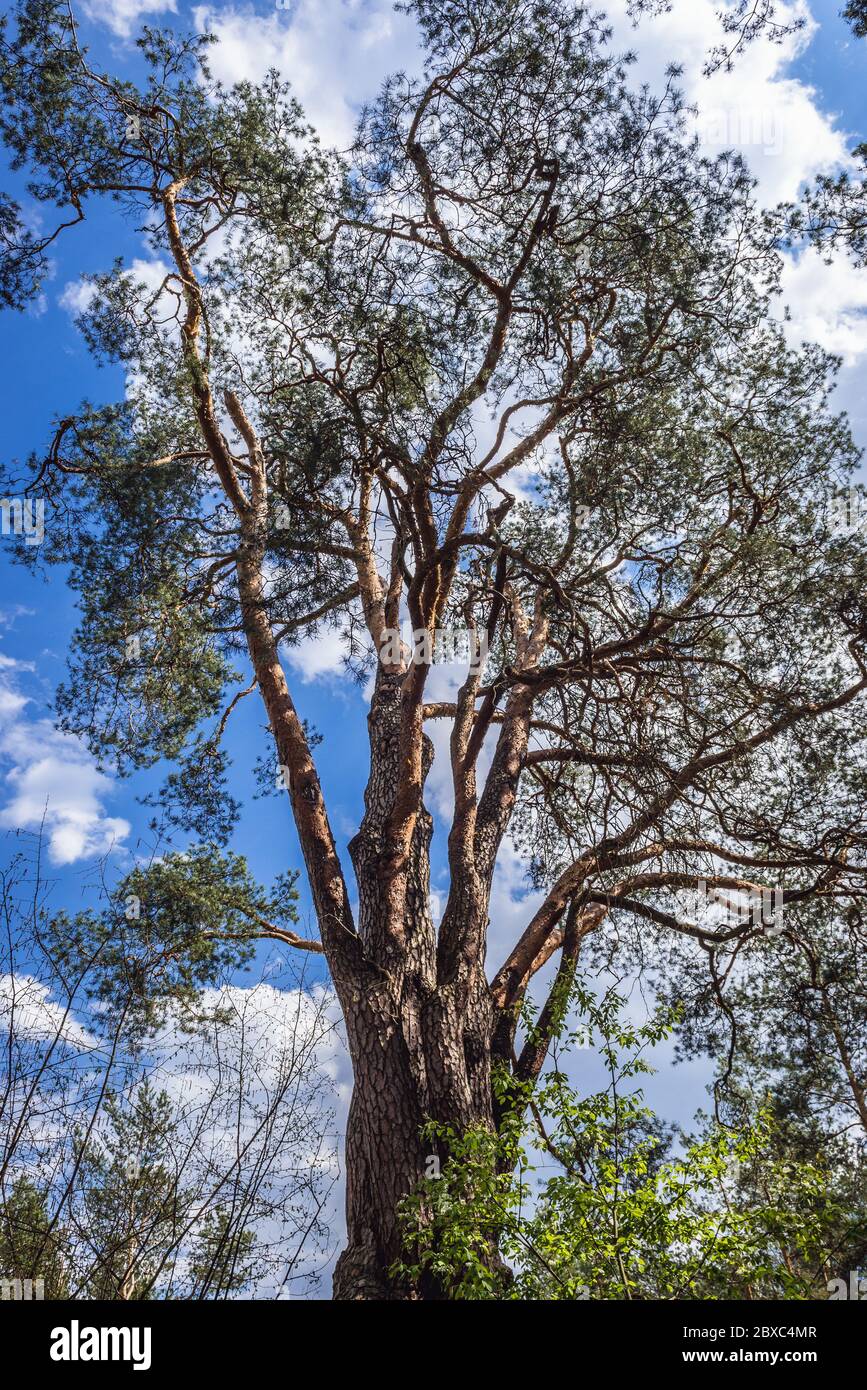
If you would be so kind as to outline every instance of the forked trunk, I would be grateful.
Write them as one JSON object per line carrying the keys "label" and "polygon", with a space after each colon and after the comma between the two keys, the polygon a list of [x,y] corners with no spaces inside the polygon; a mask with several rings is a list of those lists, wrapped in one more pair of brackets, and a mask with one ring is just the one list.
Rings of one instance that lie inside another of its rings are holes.
{"label": "forked trunk", "polygon": [[[438,936],[431,917],[429,846],[434,824],[422,802],[417,811],[408,856],[396,872],[391,814],[405,774],[399,747],[404,694],[401,674],[380,671],[368,718],[371,758],[363,821],[349,848],[359,890],[358,928],[365,969],[346,978],[335,973],[354,1072],[354,1088],[346,1135],[347,1244],[334,1273],[334,1297],[341,1299],[437,1298],[443,1294],[434,1287],[410,1288],[389,1273],[403,1251],[398,1209],[401,1200],[415,1190],[429,1168],[432,1145],[420,1132],[428,1118],[461,1131],[471,1126],[492,1124],[490,1072],[491,1001],[480,958],[454,968],[438,956]],[[431,742],[421,736],[421,785],[433,761]]]}

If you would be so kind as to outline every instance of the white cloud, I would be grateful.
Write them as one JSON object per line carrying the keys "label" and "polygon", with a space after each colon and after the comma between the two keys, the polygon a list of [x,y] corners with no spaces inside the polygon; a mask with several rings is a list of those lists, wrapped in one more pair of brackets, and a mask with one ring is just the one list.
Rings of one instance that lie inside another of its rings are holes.
{"label": "white cloud", "polygon": [[841,355],[846,366],[854,366],[867,352],[867,269],[854,266],[843,254],[828,264],[814,248],[807,248],[797,259],[787,256],[783,274],[783,298],[792,316],[786,327],[787,335],[793,346],[803,340],[816,342],[828,351]]}
{"label": "white cloud", "polygon": [[[323,986],[280,988],[268,981],[204,990],[199,1001],[204,1012],[221,1016],[194,1029],[175,1007],[130,1068],[131,1057],[106,1046],[99,1007],[76,1017],[45,983],[23,973],[0,975],[0,1023],[13,1027],[15,1049],[43,1045],[62,1040],[67,1068],[63,1092],[54,1091],[56,1070],[48,1068],[27,1108],[29,1149],[50,1166],[68,1143],[67,1115],[88,1115],[95,1094],[107,1080],[115,1091],[130,1098],[143,1075],[169,1096],[173,1108],[172,1140],[185,1188],[197,1191],[202,1210],[211,1209],[235,1180],[254,1197],[249,1223],[267,1257],[263,1276],[252,1292],[258,1298],[292,1298],[305,1290],[304,1276],[328,1282],[328,1267],[344,1240],[343,1189],[337,1146],[345,1130],[352,1078],[334,993]],[[309,1223],[319,1204],[304,1186],[307,1173],[318,1179],[320,1214],[329,1231],[327,1246],[310,1237]],[[96,1121],[93,1137],[99,1141],[105,1129],[105,1114]],[[82,1256],[88,1265],[92,1255],[86,1245]],[[111,1055],[114,1071],[105,1071]]]}
{"label": "white cloud", "polygon": [[[176,1106],[176,1130],[182,1137],[194,1129],[193,1166],[203,1163],[212,1176],[230,1168],[239,1152],[247,1150],[246,1167],[253,1166],[268,1149],[268,1137],[261,1124],[290,1079],[286,1103],[296,1110],[298,1124],[292,1125],[269,1163],[268,1184],[275,1199],[283,1189],[291,1222],[299,1218],[297,1186],[298,1175],[312,1170],[324,1178],[326,1205],[322,1214],[330,1230],[328,1257],[308,1242],[301,1257],[301,1266],[328,1283],[328,1266],[343,1242],[343,1178],[337,1155],[345,1130],[352,1085],[351,1064],[342,1031],[336,997],[328,988],[281,988],[265,979],[253,986],[227,985],[202,992],[202,1009],[221,1013],[222,1022],[192,1034],[173,1013],[148,1048],[153,1082],[168,1093]],[[279,1275],[256,1289],[256,1297],[291,1297],[294,1289],[280,1285]],[[271,1222],[256,1228],[261,1239],[273,1238],[280,1223]],[[321,1078],[328,1084],[324,1093],[316,1089]]]}
{"label": "white cloud", "polygon": [[383,79],[395,69],[418,66],[415,25],[407,16],[395,13],[391,0],[374,0],[366,5],[357,0],[301,0],[290,9],[275,7],[271,15],[262,15],[245,6],[199,6],[193,11],[197,28],[215,33],[221,42],[209,52],[209,63],[215,76],[228,83],[244,79],[258,80],[273,66],[287,79],[325,144],[346,148],[352,141],[358,107],[375,95]]}
{"label": "white cloud", "polygon": [[51,999],[49,986],[33,977],[8,973],[0,976],[0,1019],[5,1019],[5,1028],[11,1027],[13,1017],[15,1038],[20,1042],[50,1042],[55,1039],[90,1052],[95,1052],[99,1045],[98,1040],[70,1014],[67,1005]]}
{"label": "white cloud", "polygon": [[280,652],[290,668],[297,673],[305,684],[325,678],[340,677],[347,673],[344,660],[348,649],[344,627],[322,625],[314,635],[303,637],[294,645],[284,644]]}
{"label": "white cloud", "polygon": [[[126,269],[125,275],[136,284],[143,285],[149,295],[156,294],[160,289],[166,277],[171,272],[168,264],[158,259],[135,258]],[[58,297],[58,305],[74,317],[89,311],[99,293],[97,286],[87,279],[68,282]]]}
{"label": "white cloud", "polygon": [[5,687],[0,687],[0,719],[6,719],[17,716],[29,701],[26,697]]}
{"label": "white cloud", "polygon": [[[820,109],[815,89],[787,74],[788,66],[809,44],[818,27],[805,0],[777,6],[780,20],[800,15],[808,20],[805,29],[775,44],[760,40],[742,49],[733,71],[704,78],[702,68],[708,52],[724,38],[719,20],[720,0],[675,0],[669,13],[645,19],[636,29],[627,16],[627,0],[608,0],[604,7],[614,27],[613,51],[634,48],[639,56],[634,75],[660,90],[670,63],[683,65],[682,85],[689,100],[701,104],[698,128],[709,151],[732,147],[743,151],[760,182],[761,197],[768,202],[794,197],[801,182],[821,169],[846,161],[847,138],[830,115]],[[258,12],[251,4],[199,5],[192,10],[196,28],[214,33],[220,42],[208,55],[214,74],[225,82],[260,79],[273,66],[287,78],[325,143],[345,148],[351,142],[358,108],[374,96],[384,78],[394,70],[418,71],[421,61],[414,19],[394,11],[392,0],[275,0],[270,12]],[[129,37],[142,17],[156,12],[177,12],[175,0],[85,0],[85,13],[123,38]]]}
{"label": "white cloud", "polygon": [[77,316],[85,312],[90,308],[97,296],[96,286],[87,281],[81,280],[67,283],[58,298],[58,305],[73,316]]}
{"label": "white cloud", "polygon": [[684,67],[679,83],[688,101],[700,107],[696,128],[709,155],[731,148],[743,154],[759,183],[758,196],[767,205],[796,197],[801,184],[820,171],[848,161],[848,138],[833,116],[820,108],[816,89],[792,77],[787,69],[810,43],[818,27],[804,2],[777,5],[777,17],[782,21],[802,15],[807,21],[806,28],[775,45],[761,39],[745,47],[738,55],[732,72],[721,71],[706,79],[702,71],[708,52],[722,40],[718,0],[675,0],[669,13],[646,20],[634,31],[627,17],[625,0],[609,0],[605,7],[614,25],[613,48],[634,47],[638,59],[632,74],[659,92],[670,63]]}
{"label": "white cloud", "polygon": [[118,37],[129,38],[144,16],[169,12],[177,13],[176,0],[84,0],[83,6],[84,12],[89,18],[105,25]]}
{"label": "white cloud", "polygon": [[0,811],[0,826],[38,831],[44,827],[50,859],[56,866],[103,854],[122,843],[131,831],[130,823],[124,818],[105,815],[104,802],[113,794],[114,782],[95,767],[91,756],[78,738],[57,731],[48,719],[28,721],[20,717],[30,700],[11,685],[7,674],[0,679],[0,763],[7,767],[2,780],[9,795]]}
{"label": "white cloud", "polygon": [[[252,986],[230,985],[203,991],[200,1001],[203,1011],[223,1014],[219,1037],[233,1039],[236,1047],[248,1047],[258,1063],[250,1081],[265,1092],[274,1087],[281,1065],[281,1053],[292,1044],[297,1049],[310,1048],[320,1066],[335,1086],[342,1110],[348,1105],[352,1081],[351,1064],[339,1028],[339,1008],[333,991],[322,987],[281,989],[274,984],[263,981]],[[201,1034],[189,1034],[173,1016],[153,1041],[154,1056],[176,1079],[190,1074],[201,1062]]]}
{"label": "white cloud", "polygon": [[8,656],[4,653],[0,652],[0,670],[13,671],[25,671],[32,672],[36,669],[33,662],[25,661]]}
{"label": "white cloud", "polygon": [[[810,44],[819,26],[804,2],[778,6],[780,20],[800,14],[808,20],[804,29],[776,45],[760,39],[738,54],[733,71],[706,78],[701,73],[708,51],[721,41],[718,0],[674,0],[671,13],[645,21],[634,31],[625,15],[625,0],[610,0],[606,7],[615,27],[613,46],[633,46],[639,56],[633,74],[659,90],[668,63],[683,65],[681,85],[688,100],[700,108],[696,127],[709,156],[729,148],[742,153],[758,183],[756,195],[764,206],[796,200],[802,187],[821,173],[852,166],[849,151],[854,141],[833,111],[826,109],[828,95],[790,75],[791,64]],[[867,348],[867,272],[855,268],[841,252],[830,266],[811,248],[797,257],[785,257],[782,294],[792,316],[786,331],[791,345],[810,340],[841,356],[849,367],[862,359]]]}
{"label": "white cloud", "polygon": [[[707,79],[702,70],[709,51],[723,39],[718,0],[674,0],[670,13],[646,19],[635,29],[626,14],[626,0],[609,0],[605,7],[614,29],[611,50],[636,49],[633,82],[644,81],[659,92],[670,64],[682,65],[680,83],[688,100],[699,108],[693,123],[709,155],[730,148],[743,154],[758,182],[757,196],[764,205],[797,198],[800,187],[821,172],[849,166],[851,139],[815,88],[791,75],[791,66],[811,43],[819,27],[804,0],[778,6],[780,20],[802,16],[807,26],[776,45],[760,39],[741,50],[732,72],[721,71]],[[385,74],[400,66],[416,71],[419,61],[416,30],[410,20],[393,14],[388,0],[319,0],[300,0],[298,4],[263,15],[242,6],[195,8],[197,27],[211,29],[220,40],[210,56],[217,75],[227,81],[259,77],[273,65],[288,79],[326,142],[348,146],[359,106],[374,96]],[[864,276],[840,260],[829,268],[811,252],[786,267],[784,288],[795,315],[791,339],[809,338],[840,354],[849,365],[864,355]],[[340,671],[337,634],[325,634],[299,648],[291,663],[308,679]]]}

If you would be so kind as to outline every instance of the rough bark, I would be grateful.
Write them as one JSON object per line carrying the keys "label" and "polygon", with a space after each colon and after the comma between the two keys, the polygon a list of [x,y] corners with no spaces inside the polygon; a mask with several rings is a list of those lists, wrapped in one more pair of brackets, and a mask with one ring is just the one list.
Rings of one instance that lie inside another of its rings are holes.
{"label": "rough bark", "polygon": [[[488,389],[505,349],[516,293],[547,223],[557,177],[552,175],[508,278],[499,282],[457,248],[438,207],[438,190],[417,131],[422,111],[439,89],[439,76],[422,99],[407,142],[433,246],[492,297],[490,335],[478,364],[434,420],[418,458],[360,426],[352,501],[310,499],[333,532],[331,553],[355,563],[356,581],[331,595],[309,618],[320,618],[358,596],[378,666],[368,718],[369,764],[364,817],[350,849],[359,894],[356,923],[310,746],[289,690],[267,599],[269,470],[262,444],[239,398],[225,390],[224,404],[247,452],[236,458],[222,432],[201,344],[205,320],[202,293],[175,209],[186,182],[179,175],[161,196],[167,237],[183,290],[182,361],[201,436],[228,504],[237,518],[238,543],[226,560],[235,566],[241,623],[288,791],[327,962],[343,1015],[355,1079],[346,1137],[347,1244],[335,1270],[334,1293],[340,1299],[436,1298],[443,1293],[433,1285],[409,1289],[390,1273],[401,1252],[399,1205],[425,1175],[429,1144],[420,1135],[427,1118],[459,1130],[497,1123],[491,1084],[493,1059],[522,1081],[539,1076],[583,939],[615,905],[709,944],[726,938],[683,923],[635,896],[646,891],[695,883],[677,867],[646,871],[666,851],[712,852],[736,868],[715,881],[738,891],[753,888],[742,870],[765,863],[761,855],[716,843],[666,843],[657,833],[669,809],[712,772],[735,764],[799,723],[837,712],[867,688],[867,671],[853,635],[848,645],[860,677],[839,695],[769,705],[766,721],[746,737],[697,741],[679,768],[660,761],[660,781],[567,863],[489,985],[484,971],[489,902],[495,864],[527,771],[543,776],[546,765],[633,770],[640,760],[590,746],[581,719],[564,712],[562,724],[538,717],[537,700],[547,692],[614,682],[641,731],[648,673],[668,658],[667,635],[701,605],[712,580],[724,582],[735,553],[710,572],[717,539],[709,537],[688,591],[671,610],[591,647],[590,638],[548,652],[551,612],[577,607],[561,586],[562,571],[574,545],[580,495],[573,488],[569,536],[559,561],[543,565],[503,541],[498,527],[515,499],[501,485],[510,472],[590,406],[603,385],[576,395],[576,383],[616,307],[618,293],[609,287],[591,318],[579,316],[584,344],[562,337],[562,377],[541,420],[502,452],[511,405],[501,417],[495,448],[467,472],[445,522],[434,503],[434,478],[451,431]],[[431,636],[447,614],[463,556],[474,548],[483,557],[465,611],[467,625],[493,639],[504,634],[513,651],[507,667],[487,686],[471,671],[453,706],[424,704],[425,666],[385,655],[384,636],[396,630],[404,602],[414,628]],[[429,856],[432,824],[423,793],[433,754],[424,719],[453,717],[450,756],[456,807],[448,839],[450,893],[438,931],[431,918]],[[518,1015],[531,978],[560,950],[558,979],[533,1035],[515,1057]],[[659,319],[631,370],[635,380],[653,371],[674,303]],[[374,489],[383,489],[394,533],[389,567],[375,545],[378,520]],[[806,860],[820,868],[816,888],[845,871],[845,853],[823,849]],[[477,766],[484,741],[495,725],[499,733],[484,787],[477,787]],[[844,1046],[840,1054],[863,1120],[865,1101]],[[483,489],[504,495],[497,509],[478,507]],[[750,490],[753,534],[765,504]],[[345,402],[342,366],[330,383]],[[559,440],[566,475],[571,469],[565,433]],[[545,734],[546,743],[530,748],[532,732]]]}
{"label": "rough bark", "polygon": [[434,1284],[412,1289],[389,1275],[390,1268],[403,1252],[398,1214],[399,1202],[417,1187],[424,1175],[432,1144],[421,1139],[421,1128],[428,1115],[459,1127],[492,1123],[490,1089],[473,1083],[486,1068],[489,1055],[488,1038],[479,1036],[476,1019],[462,1015],[434,993],[421,1003],[409,990],[403,1000],[395,995],[389,981],[362,993],[345,1016],[355,1079],[346,1135],[347,1243],[334,1272],[334,1297],[341,1300],[431,1298],[441,1296]]}
{"label": "rough bark", "polygon": [[[397,1206],[423,1178],[431,1146],[420,1135],[426,1118],[462,1128],[492,1122],[490,1082],[490,998],[480,971],[447,981],[437,980],[436,933],[430,912],[429,855],[432,820],[422,802],[417,811],[406,869],[397,877],[393,872],[393,845],[388,838],[403,753],[399,733],[405,715],[403,675],[381,668],[369,712],[370,772],[361,827],[349,846],[359,890],[358,926],[364,957],[372,971],[367,983],[359,982],[342,1002],[355,1079],[346,1137],[347,1205],[347,1244],[335,1271],[334,1292],[338,1299],[437,1297],[436,1288],[409,1289],[389,1277],[389,1269],[402,1252]],[[433,752],[426,737],[422,749],[422,780],[428,773]]]}

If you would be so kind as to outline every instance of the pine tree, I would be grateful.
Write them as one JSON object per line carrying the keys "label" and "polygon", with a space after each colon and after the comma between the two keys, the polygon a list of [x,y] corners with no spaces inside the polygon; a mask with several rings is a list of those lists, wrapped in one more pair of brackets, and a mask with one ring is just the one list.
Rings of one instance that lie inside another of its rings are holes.
{"label": "pine tree", "polygon": [[64,1229],[52,1223],[47,1193],[25,1175],[20,1175],[0,1200],[0,1276],[4,1279],[42,1279],[44,1299],[62,1299],[68,1296],[68,1265],[64,1247]]}
{"label": "pine tree", "polygon": [[[392,77],[362,118],[351,161],[322,150],[280,78],[222,88],[208,74],[208,39],[147,30],[141,86],[92,70],[60,3],[25,0],[1,44],[2,131],[16,162],[34,170],[33,195],[75,224],[104,199],[145,233],[166,274],[156,298],[120,263],[96,278],[82,325],[94,353],[129,369],[122,402],[66,413],[25,478],[50,500],[42,559],[64,563],[78,594],[82,620],[58,704],[60,723],[126,772],[170,761],[161,813],[200,844],[201,874],[222,853],[241,810],[227,794],[224,737],[242,692],[256,693],[268,721],[266,762],[293,815],[319,938],[283,933],[291,947],[324,954],[345,1022],[355,1081],[346,1139],[347,1245],[335,1272],[335,1294],[347,1298],[440,1296],[434,1260],[419,1277],[398,1275],[401,1204],[426,1174],[429,1121],[458,1136],[509,1129],[510,1100],[544,1073],[562,981],[594,951],[623,971],[679,942],[701,962],[718,1003],[730,952],[742,963],[778,936],[762,895],[775,892],[790,932],[811,898],[857,904],[866,885],[867,540],[835,522],[835,502],[864,505],[850,478],[858,452],[830,400],[837,364],[816,348],[791,351],[772,312],[781,269],[741,160],[707,160],[687,137],[674,75],[660,96],[632,89],[600,21],[566,0],[411,0],[424,48],[424,78]],[[366,747],[358,753],[360,820],[344,863],[284,659],[285,646],[330,623],[344,632],[350,669],[370,676]],[[186,916],[178,939],[133,948],[127,981],[143,999],[195,988],[221,958],[283,928],[248,885],[227,926],[212,879],[203,929]],[[540,904],[487,967],[496,857],[509,840],[528,852]],[[448,895],[440,922],[431,913],[429,774],[438,757],[455,797],[447,839]],[[433,699],[425,650],[456,629],[489,655],[466,663],[453,699]],[[40,239],[15,231],[4,294],[23,300],[43,269],[54,227]],[[522,1006],[552,959],[558,974],[539,1027],[521,1036]],[[128,968],[124,923],[107,917],[118,973]],[[146,923],[173,920],[164,899]],[[706,895],[698,913],[677,896]],[[504,1067],[517,1090],[493,1085]]]}

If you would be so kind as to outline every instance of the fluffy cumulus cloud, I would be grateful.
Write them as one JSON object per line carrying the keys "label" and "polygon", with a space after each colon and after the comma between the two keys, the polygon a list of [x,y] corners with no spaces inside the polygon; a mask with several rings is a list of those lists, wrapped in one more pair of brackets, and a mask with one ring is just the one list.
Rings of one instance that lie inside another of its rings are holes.
{"label": "fluffy cumulus cloud", "polygon": [[104,24],[116,35],[121,38],[129,38],[138,28],[142,21],[147,22],[156,14],[177,13],[176,0],[84,0],[84,13],[90,18]]}
{"label": "fluffy cumulus cloud", "polygon": [[[167,263],[157,258],[147,259],[135,257],[124,273],[134,284],[142,286],[147,296],[153,296],[160,291],[171,268]],[[98,290],[91,280],[84,278],[67,283],[58,297],[59,306],[75,317],[88,311],[97,297]]]}
{"label": "fluffy cumulus cloud", "polygon": [[75,317],[86,312],[91,306],[96,298],[97,292],[95,286],[86,280],[70,281],[65,285],[58,298],[58,303],[66,312]]}
{"label": "fluffy cumulus cloud", "polygon": [[[269,1192],[276,1214],[255,1221],[258,1238],[267,1245],[286,1235],[286,1222],[298,1222],[300,1236],[303,1210],[313,1215],[310,1199],[298,1190],[299,1177],[309,1172],[316,1177],[328,1239],[325,1249],[316,1240],[302,1239],[289,1283],[283,1277],[283,1266],[273,1268],[254,1292],[260,1298],[294,1298],[304,1291],[299,1275],[315,1277],[311,1292],[328,1288],[332,1264],[344,1240],[344,1194],[340,1142],[345,1130],[352,1083],[351,1065],[333,992],[320,986],[296,987],[291,962],[272,954],[259,982],[204,991],[201,1002],[205,1011],[219,1011],[221,1023],[192,1034],[172,1015],[150,1045],[146,1063],[156,1087],[167,1092],[174,1106],[177,1135],[195,1137],[185,1178],[189,1181],[201,1165],[215,1183],[224,1172],[233,1173],[240,1153],[240,1172],[252,1176],[261,1167],[266,1170]],[[276,1151],[264,1118],[272,1115],[280,1141]],[[277,1216],[282,1202],[285,1207],[285,1221]],[[294,983],[282,977],[287,967]]]}
{"label": "fluffy cumulus cloud", "polygon": [[867,270],[853,266],[843,255],[828,264],[818,252],[811,248],[802,252],[800,256],[787,258],[783,278],[783,296],[790,313],[786,328],[793,346],[803,340],[816,342],[828,351],[839,355],[846,366],[853,367],[867,354]]}
{"label": "fluffy cumulus cloud", "polygon": [[[251,1102],[265,1104],[279,1083],[289,1061],[295,1069],[308,1062],[329,1081],[329,1101],[335,1108],[342,1128],[351,1093],[351,1065],[339,1023],[339,1008],[333,992],[319,985],[310,989],[281,987],[280,980],[284,967],[292,965],[277,951],[265,964],[262,981],[252,985],[229,985],[203,991],[200,1003],[204,1012],[220,1013],[221,1021],[213,1035],[224,1047],[224,1056],[240,1068],[245,1054],[256,1060],[246,1081]],[[202,1038],[208,1034],[190,1033],[175,1016],[170,1016],[151,1043],[152,1061],[159,1074],[161,1084],[178,1102],[200,1087],[202,1072],[210,1066],[209,1042],[203,1053]],[[296,955],[286,947],[286,955]]]}
{"label": "fluffy cumulus cloud", "polygon": [[[675,0],[669,13],[646,19],[635,28],[628,17],[626,0],[609,0],[605,7],[613,26],[612,50],[635,49],[634,78],[660,91],[671,63],[683,68],[679,81],[688,101],[697,108],[690,120],[709,156],[732,149],[744,155],[757,181],[757,197],[766,206],[797,198],[800,189],[820,172],[848,166],[853,139],[820,92],[792,75],[792,65],[813,40],[818,25],[803,0],[779,7],[779,19],[805,18],[805,27],[776,44],[760,40],[743,49],[732,72],[702,73],[708,53],[723,40],[717,0]],[[385,73],[397,67],[418,68],[417,38],[409,18],[394,15],[388,0],[304,0],[263,14],[242,7],[196,8],[196,25],[211,29],[221,41],[212,56],[217,74],[227,80],[257,77],[273,65],[288,77],[326,143],[348,145],[359,106],[374,95]],[[829,267],[811,252],[786,265],[785,297],[793,312],[789,331],[793,342],[808,338],[839,354],[851,366],[867,352],[867,321],[864,314],[867,272],[850,267],[842,258]],[[336,667],[336,643],[326,642],[324,669],[314,659],[315,675]]]}
{"label": "fluffy cumulus cloud", "polygon": [[214,33],[220,41],[208,57],[215,76],[227,82],[259,78],[274,67],[287,79],[325,144],[344,148],[351,144],[358,108],[375,95],[381,81],[394,69],[414,69],[419,65],[415,26],[406,15],[396,13],[390,0],[301,0],[277,2],[271,11],[263,14],[243,5],[197,6],[193,12],[198,29]]}
{"label": "fluffy cumulus cloud", "polygon": [[[732,71],[705,76],[703,70],[708,53],[726,39],[720,24],[720,0],[673,0],[670,12],[631,24],[625,0],[607,0],[605,7],[613,28],[612,51],[635,50],[634,78],[660,91],[672,63],[683,69],[678,83],[696,110],[690,120],[709,156],[730,149],[743,154],[757,180],[757,196],[766,206],[797,198],[800,189],[820,172],[848,166],[853,140],[821,92],[792,75],[792,64],[810,44],[818,26],[805,0],[778,5],[778,19],[804,18],[806,26],[775,44],[760,40],[742,49]],[[385,75],[398,68],[417,72],[420,62],[416,28],[411,17],[394,12],[391,0],[277,0],[265,10],[242,3],[194,6],[192,14],[197,29],[214,33],[219,41],[209,57],[216,76],[227,82],[259,78],[274,67],[289,80],[324,142],[346,148],[350,144],[359,108],[375,95]],[[786,267],[786,299],[793,308],[792,339],[811,338],[841,355],[849,366],[862,359],[867,346],[864,310],[866,272],[854,270],[840,261],[829,267],[810,253]],[[119,37],[130,37],[140,17],[156,10],[175,10],[175,0],[88,0],[88,15],[108,25]],[[320,650],[298,653],[308,678],[334,673],[339,667],[338,640],[329,634]],[[67,285],[59,302],[73,314],[87,308],[94,291],[85,283]],[[131,269],[151,287],[157,263],[136,262]]]}
{"label": "fluffy cumulus cloud", "polygon": [[8,973],[0,976],[0,1024],[4,1030],[14,1026],[15,1037],[19,1043],[50,1043],[55,1039],[86,1054],[97,1053],[100,1040],[80,1022],[73,1017],[65,1003],[53,999],[49,988],[44,982],[27,975]]}
{"label": "fluffy cumulus cloud", "polygon": [[[351,1068],[333,992],[321,986],[300,988],[294,970],[288,980],[285,961],[273,954],[259,982],[204,990],[200,1001],[203,1011],[220,1017],[191,1030],[188,1020],[172,1009],[143,1051],[133,1054],[107,1047],[102,1010],[86,1008],[79,1018],[43,981],[21,972],[0,974],[0,1027],[13,1030],[17,1066],[30,1064],[31,1048],[61,1047],[68,1066],[62,1091],[56,1090],[57,1072],[50,1067],[38,1081],[36,1100],[27,1102],[27,1130],[50,1163],[68,1144],[69,1115],[85,1121],[103,1084],[129,1099],[144,1076],[169,1097],[172,1109],[172,1139],[186,1189],[196,1189],[202,1210],[210,1208],[237,1183],[252,1194],[250,1225],[255,1228],[261,1252],[269,1254],[255,1296],[262,1298],[294,1298],[328,1286],[330,1266],[344,1239],[342,1175],[337,1142],[344,1131],[351,1088]],[[328,1229],[327,1241],[309,1237],[316,1211]],[[102,1137],[105,1115],[96,1121],[94,1137]]]}
{"label": "fluffy cumulus cloud", "polygon": [[[733,70],[705,77],[702,72],[707,53],[722,40],[718,0],[675,0],[670,11],[632,25],[627,13],[627,0],[608,0],[605,8],[613,26],[612,51],[636,51],[635,78],[661,90],[670,64],[683,67],[680,83],[688,100],[699,107],[694,124],[709,153],[736,148],[749,159],[764,202],[795,197],[802,182],[821,170],[847,162],[848,134],[825,109],[815,89],[790,75],[791,64],[811,41],[817,27],[804,0],[778,6],[780,19],[804,17],[807,26],[776,45],[761,40],[743,49]],[[277,0],[265,13],[244,5],[197,6],[193,12],[197,28],[214,33],[220,42],[209,58],[217,76],[226,81],[258,78],[274,66],[288,79],[326,144],[349,145],[358,108],[374,96],[383,78],[394,69],[419,70],[420,60],[415,27],[410,17],[395,13],[389,0]],[[141,0],[120,0],[131,5]]]}
{"label": "fluffy cumulus cloud", "polygon": [[17,677],[29,667],[4,656],[0,664],[0,823],[2,827],[45,831],[51,863],[60,866],[103,854],[122,844],[131,830],[128,820],[107,814],[105,805],[115,790],[112,780],[96,768],[92,758],[79,739],[59,732],[47,718],[27,719],[26,714],[31,699],[18,688]]}
{"label": "fluffy cumulus cloud", "polygon": [[326,678],[339,679],[346,676],[345,660],[348,648],[346,631],[343,626],[322,625],[315,634],[303,637],[293,644],[284,644],[281,650],[288,666],[305,684]]}
{"label": "fluffy cumulus cloud", "polygon": [[638,56],[633,75],[659,91],[671,63],[682,68],[679,84],[689,102],[697,107],[694,125],[709,155],[733,149],[743,154],[757,179],[760,199],[767,204],[795,197],[801,184],[819,171],[847,161],[849,141],[833,115],[823,109],[818,91],[790,75],[791,64],[812,41],[817,26],[806,3],[779,4],[776,15],[781,22],[800,17],[806,20],[805,28],[775,44],[760,39],[740,51],[731,72],[720,71],[707,78],[702,72],[709,52],[726,39],[719,21],[720,0],[674,0],[669,13],[644,20],[633,30],[626,14],[626,0],[609,0],[605,7],[614,25],[614,47],[631,46]]}
{"label": "fluffy cumulus cloud", "polygon": [[[792,63],[810,45],[818,26],[805,3],[778,6],[780,20],[803,16],[805,27],[775,45],[760,39],[738,54],[733,70],[705,77],[702,71],[707,54],[723,39],[718,16],[719,0],[674,0],[670,13],[643,22],[630,34],[637,56],[635,75],[658,89],[670,62],[683,67],[680,83],[688,100],[698,108],[692,121],[708,156],[732,149],[743,155],[757,181],[756,196],[764,206],[797,200],[800,190],[820,173],[851,167],[852,136],[829,106],[828,95],[791,76]],[[791,313],[786,332],[793,346],[806,339],[842,356],[846,365],[855,366],[867,351],[867,271],[853,267],[842,253],[829,265],[816,252],[787,257],[783,280],[784,300]],[[630,30],[625,0],[610,0],[606,7],[615,25],[615,43],[628,41]],[[835,15],[830,23],[842,23]]]}

